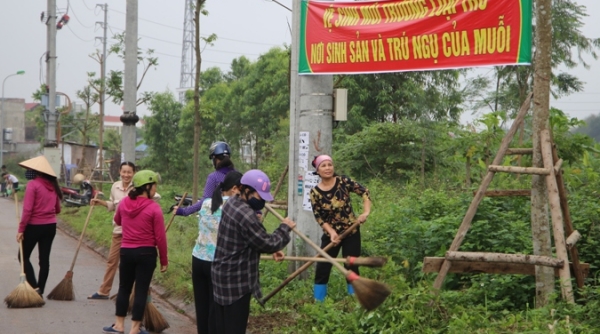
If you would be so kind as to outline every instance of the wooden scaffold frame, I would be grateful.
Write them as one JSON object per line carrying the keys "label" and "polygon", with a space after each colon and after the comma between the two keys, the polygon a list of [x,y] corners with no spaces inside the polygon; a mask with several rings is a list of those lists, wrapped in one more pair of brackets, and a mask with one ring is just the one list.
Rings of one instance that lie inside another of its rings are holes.
{"label": "wooden scaffold frame", "polygon": [[[583,287],[585,278],[589,270],[589,264],[580,263],[577,249],[575,245],[581,236],[573,227],[567,202],[567,196],[561,171],[562,159],[558,158],[557,152],[548,130],[540,131],[540,137],[544,168],[528,167],[500,166],[506,155],[513,155],[532,154],[534,149],[520,148],[508,148],[516,132],[526,115],[532,98],[531,93],[522,105],[516,118],[511,127],[505,136],[495,157],[480,185],[466,213],[455,237],[444,257],[425,257],[422,271],[428,273],[439,272],[433,287],[440,290],[448,273],[465,273],[518,274],[535,275],[535,266],[546,266],[555,268],[556,275],[560,278],[561,294],[566,301],[573,303],[574,301],[571,279],[571,269],[574,273],[578,288]],[[462,252],[458,251],[470,227],[478,207],[484,196],[527,196],[531,194],[531,190],[513,190],[487,191],[496,172],[544,175],[548,192],[556,258],[545,256],[476,252]],[[569,263],[568,252],[571,256],[572,263]]]}

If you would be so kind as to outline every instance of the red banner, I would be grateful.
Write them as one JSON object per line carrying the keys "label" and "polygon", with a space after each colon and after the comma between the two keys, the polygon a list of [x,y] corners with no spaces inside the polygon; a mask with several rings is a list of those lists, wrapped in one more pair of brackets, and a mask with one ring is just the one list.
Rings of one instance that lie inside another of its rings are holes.
{"label": "red banner", "polygon": [[531,63],[532,9],[531,0],[390,0],[353,2],[327,1],[302,1],[299,74],[370,73],[446,69],[494,65],[527,64]]}

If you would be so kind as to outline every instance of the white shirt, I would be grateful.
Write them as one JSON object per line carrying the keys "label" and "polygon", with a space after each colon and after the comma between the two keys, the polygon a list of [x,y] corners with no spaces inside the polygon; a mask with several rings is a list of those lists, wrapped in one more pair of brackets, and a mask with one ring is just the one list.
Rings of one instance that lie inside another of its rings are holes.
{"label": "white shirt", "polygon": [[10,174],[8,174],[8,180],[12,183],[18,183],[19,181],[14,175]]}

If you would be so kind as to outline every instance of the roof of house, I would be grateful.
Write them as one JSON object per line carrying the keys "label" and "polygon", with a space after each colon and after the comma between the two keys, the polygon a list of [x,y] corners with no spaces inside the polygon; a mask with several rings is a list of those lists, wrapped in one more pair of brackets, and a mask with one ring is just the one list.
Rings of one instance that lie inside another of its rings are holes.
{"label": "roof of house", "polygon": [[36,108],[40,105],[40,103],[34,102],[32,103],[25,103],[25,111],[30,111]]}

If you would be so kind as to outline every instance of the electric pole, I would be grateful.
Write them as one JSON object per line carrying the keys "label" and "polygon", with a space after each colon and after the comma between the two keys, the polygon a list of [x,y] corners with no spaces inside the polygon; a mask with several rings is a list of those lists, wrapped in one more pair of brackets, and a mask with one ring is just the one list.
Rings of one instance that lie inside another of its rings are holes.
{"label": "electric pole", "polygon": [[100,177],[100,181],[103,181],[104,160],[103,153],[103,139],[104,125],[105,105],[106,97],[105,99],[106,85],[106,70],[107,48],[107,16],[108,6],[106,3],[103,5],[98,3],[96,6],[101,8],[104,12],[104,22],[96,22],[96,24],[100,24],[103,29],[103,37],[96,37],[96,39],[101,39],[103,44],[103,49],[102,56],[100,60],[101,70],[101,79],[99,103],[99,112],[100,116],[99,131],[99,163]]}
{"label": "electric pole", "polygon": [[[320,238],[323,233],[321,228],[315,221],[308,197],[311,189],[319,182],[319,178],[312,174],[313,168],[311,164],[314,156],[325,154],[332,155],[333,94],[333,77],[329,75],[307,76],[299,76],[298,72],[301,13],[301,0],[294,0],[293,4],[291,68],[290,115],[290,132],[288,190],[288,216],[297,223],[297,228],[312,240],[320,244]],[[293,238],[288,247],[288,254],[302,256],[311,256],[316,253],[310,247],[306,247],[301,239]],[[294,270],[302,264],[291,263],[289,269]]]}
{"label": "electric pole", "polygon": [[122,155],[126,161],[135,161],[136,123],[140,120],[136,113],[137,101],[137,66],[138,36],[138,0],[126,0],[126,6],[125,51],[124,86],[124,112],[120,118],[123,124],[122,133]]}
{"label": "electric pole", "polygon": [[58,115],[56,109],[56,38],[57,30],[56,26],[57,22],[56,4],[56,0],[47,0],[47,19],[46,23],[47,27],[47,52],[46,56],[47,72],[48,102],[48,109],[46,112],[47,119],[45,147],[57,147],[57,140],[56,136]]}

